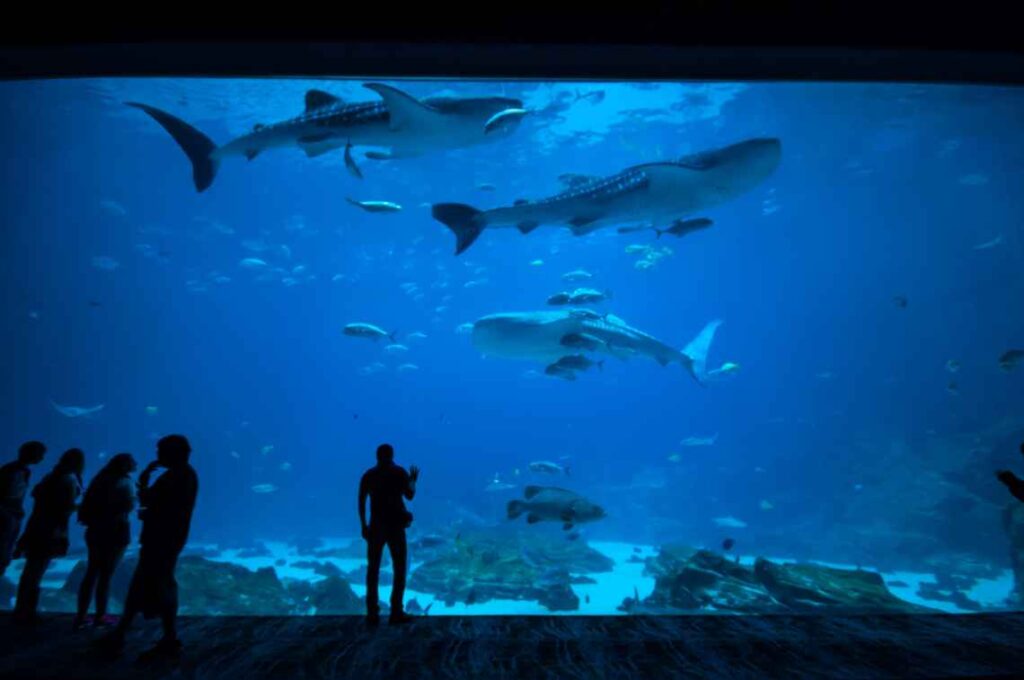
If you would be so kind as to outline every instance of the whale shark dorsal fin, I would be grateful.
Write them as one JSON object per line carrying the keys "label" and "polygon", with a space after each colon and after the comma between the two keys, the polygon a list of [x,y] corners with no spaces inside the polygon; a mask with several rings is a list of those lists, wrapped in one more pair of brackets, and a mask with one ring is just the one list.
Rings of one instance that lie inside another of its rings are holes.
{"label": "whale shark dorsal fin", "polygon": [[309,89],[305,95],[305,110],[308,112],[323,107],[343,103],[339,97],[318,89]]}
{"label": "whale shark dorsal fin", "polygon": [[399,89],[379,83],[368,83],[363,86],[375,92],[382,98],[389,114],[389,127],[393,130],[418,128],[432,123],[443,116],[440,112]]}

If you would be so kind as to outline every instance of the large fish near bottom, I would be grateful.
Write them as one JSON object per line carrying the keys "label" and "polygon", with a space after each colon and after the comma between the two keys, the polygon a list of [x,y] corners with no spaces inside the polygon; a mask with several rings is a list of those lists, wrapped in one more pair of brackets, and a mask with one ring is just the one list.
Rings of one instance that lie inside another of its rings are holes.
{"label": "large fish near bottom", "polygon": [[712,321],[681,351],[627,324],[621,319],[611,314],[601,315],[589,310],[566,310],[492,314],[473,323],[472,342],[484,355],[505,358],[531,360],[554,365],[563,357],[575,354],[582,341],[587,341],[587,350],[624,359],[634,356],[648,356],[662,365],[678,362],[702,385],[707,377],[706,362],[711,343],[721,320]]}
{"label": "large fish near bottom", "polygon": [[389,148],[390,152],[367,154],[372,159],[387,159],[413,157],[432,152],[466,147],[493,141],[507,136],[517,127],[517,120],[492,131],[485,130],[485,124],[495,115],[508,109],[521,110],[522,102],[517,99],[502,97],[433,97],[418,99],[394,87],[370,82],[364,86],[380,95],[380,101],[348,103],[329,93],[319,90],[309,90],[305,96],[305,111],[298,116],[274,124],[258,125],[250,132],[219,146],[196,128],[168,113],[149,105],[133,102],[127,104],[146,112],[173,137],[192,163],[194,185],[200,193],[212,184],[221,161],[226,157],[239,156],[251,160],[269,148],[299,147],[311,158],[349,145]]}
{"label": "large fish near bottom", "polygon": [[758,138],[685,157],[677,161],[642,164],[628,168],[613,176],[577,182],[566,191],[551,197],[535,201],[519,201],[511,206],[482,211],[467,205],[455,203],[439,203],[432,207],[432,216],[452,230],[456,237],[456,254],[463,252],[488,228],[515,228],[525,235],[542,225],[567,226],[578,236],[602,227],[641,222],[667,224],[732,199],[756,187],[774,172],[781,160],[781,141],[775,138]]}

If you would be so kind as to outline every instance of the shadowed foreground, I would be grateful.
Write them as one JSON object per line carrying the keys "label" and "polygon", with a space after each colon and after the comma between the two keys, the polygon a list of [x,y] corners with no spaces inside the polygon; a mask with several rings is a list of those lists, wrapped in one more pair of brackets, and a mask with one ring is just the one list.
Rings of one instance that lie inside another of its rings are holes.
{"label": "shadowed foreground", "polygon": [[640,676],[765,677],[1019,677],[1024,671],[1024,614],[931,615],[600,617],[428,617],[400,629],[383,627],[371,634],[357,617],[185,617],[180,620],[180,636],[186,647],[179,663],[140,664],[136,657],[157,637],[158,626],[148,625],[129,637],[125,653],[114,662],[103,658],[90,650],[91,631],[71,634],[71,615],[46,615],[34,629],[13,628],[7,615],[0,619],[0,677],[69,678],[187,677],[286,678],[580,677],[587,678]]}

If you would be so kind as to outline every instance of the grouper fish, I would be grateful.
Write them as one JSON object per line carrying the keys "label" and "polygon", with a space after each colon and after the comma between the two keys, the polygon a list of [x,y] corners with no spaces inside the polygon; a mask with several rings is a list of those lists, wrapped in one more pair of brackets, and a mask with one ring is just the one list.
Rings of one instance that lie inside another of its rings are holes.
{"label": "grouper fish", "polygon": [[775,138],[757,138],[681,158],[677,161],[650,163],[632,166],[610,177],[589,179],[576,184],[559,194],[535,201],[519,200],[514,205],[483,211],[460,203],[439,203],[432,206],[432,216],[447,226],[456,236],[456,254],[462,253],[488,228],[515,228],[525,235],[542,225],[569,227],[575,235],[584,235],[602,227],[634,223],[669,224],[734,198],[751,190],[773,174],[781,159],[781,141]]}
{"label": "grouper fish", "polygon": [[713,320],[681,351],[629,325],[621,319],[611,314],[604,315],[585,309],[505,313],[493,314],[482,318],[473,323],[472,342],[485,356],[536,361],[555,366],[563,357],[576,354],[578,350],[564,340],[582,337],[589,339],[588,351],[606,354],[623,359],[638,355],[650,357],[662,365],[678,362],[702,385],[707,377],[706,362],[711,343],[721,320]]}

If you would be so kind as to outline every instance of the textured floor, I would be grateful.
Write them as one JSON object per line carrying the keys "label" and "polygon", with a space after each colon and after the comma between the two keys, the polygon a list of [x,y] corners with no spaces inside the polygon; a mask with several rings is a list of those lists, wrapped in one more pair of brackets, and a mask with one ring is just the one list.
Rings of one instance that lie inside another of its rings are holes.
{"label": "textured floor", "polygon": [[179,626],[185,649],[179,662],[141,663],[137,657],[159,633],[156,624],[139,625],[121,656],[112,661],[91,650],[92,632],[70,632],[70,616],[49,615],[31,630],[13,626],[6,614],[0,620],[0,678],[364,678],[385,677],[417,678],[514,677],[537,678],[714,677],[747,678],[1024,677],[1024,614],[987,615],[590,617],[428,617],[401,629],[366,630],[359,619],[348,617],[184,618]]}

